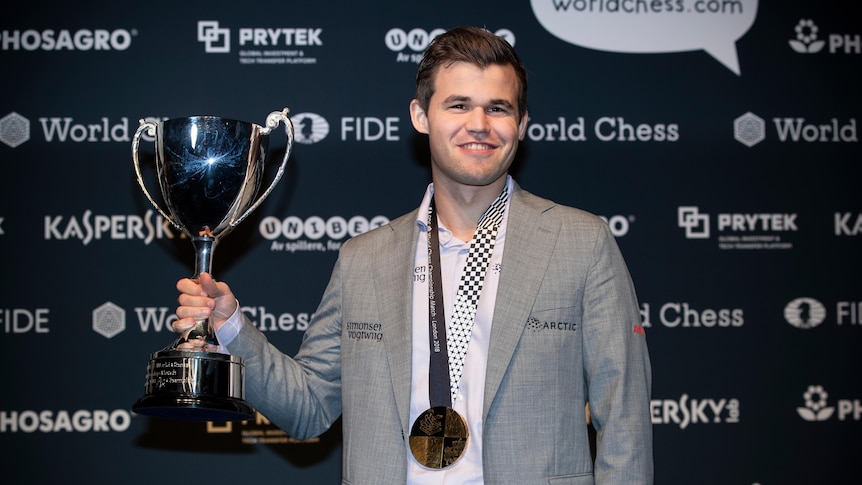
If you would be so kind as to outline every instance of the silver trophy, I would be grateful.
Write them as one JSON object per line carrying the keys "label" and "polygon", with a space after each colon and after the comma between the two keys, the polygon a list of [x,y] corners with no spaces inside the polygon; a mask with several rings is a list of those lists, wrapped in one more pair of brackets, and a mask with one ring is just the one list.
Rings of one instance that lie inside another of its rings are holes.
{"label": "silver trophy", "polygon": [[[282,176],[293,145],[293,126],[286,109],[268,114],[265,126],[220,117],[204,116],[170,119],[159,122],[141,120],[132,142],[132,154],[137,180],[146,197],[164,218],[190,238],[195,250],[195,280],[204,272],[211,273],[213,250],[217,242],[248,216],[269,194]],[[214,349],[218,344],[214,331],[208,320],[200,320],[192,330],[181,335],[169,346],[151,355],[147,369],[144,395],[133,406],[133,411],[140,414],[198,421],[230,421],[250,419],[256,412],[244,399],[244,367],[241,358],[214,351],[178,351],[177,346],[189,340],[201,340],[207,343],[207,349]],[[287,144],[281,164],[267,189],[258,196],[264,173],[269,135],[281,122],[286,126]],[[166,210],[153,198],[144,181],[139,160],[140,140],[145,133],[154,138],[156,174]]]}

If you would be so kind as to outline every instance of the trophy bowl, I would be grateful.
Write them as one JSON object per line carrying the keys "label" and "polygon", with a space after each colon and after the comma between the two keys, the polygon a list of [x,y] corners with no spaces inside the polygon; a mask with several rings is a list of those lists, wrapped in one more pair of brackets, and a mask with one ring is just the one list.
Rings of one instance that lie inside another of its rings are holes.
{"label": "trophy bowl", "polygon": [[[149,201],[163,217],[190,239],[195,251],[195,270],[192,279],[198,279],[203,272],[211,273],[213,251],[217,243],[262,203],[282,176],[293,145],[293,125],[287,108],[268,114],[265,126],[215,116],[199,116],[153,121],[141,120],[132,142],[132,156],[138,183]],[[199,421],[233,421],[251,419],[256,411],[245,401],[244,366],[241,358],[217,351],[218,341],[210,321],[202,320],[167,347],[151,354],[146,373],[145,394],[131,407],[135,413],[168,418]],[[284,122],[287,135],[287,145],[278,170],[265,190],[259,194],[262,185],[270,132]],[[144,133],[154,139],[156,175],[165,208],[157,202],[145,184],[139,159],[140,143]],[[191,340],[203,341],[208,351],[178,350],[178,345]]]}

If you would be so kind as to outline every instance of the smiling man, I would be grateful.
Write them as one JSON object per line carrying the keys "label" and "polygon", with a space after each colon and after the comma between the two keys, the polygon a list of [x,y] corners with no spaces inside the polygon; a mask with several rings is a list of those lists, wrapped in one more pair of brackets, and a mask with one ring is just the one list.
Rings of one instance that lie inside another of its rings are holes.
{"label": "smiling man", "polygon": [[[241,313],[229,286],[204,274],[199,282],[181,279],[175,331],[188,331],[196,318],[210,317],[222,346],[244,359],[249,402],[296,439],[317,436],[343,416],[343,482],[354,484],[652,484],[652,439],[649,409],[651,371],[634,288],[623,259],[607,225],[596,216],[534,196],[519,187],[508,172],[527,125],[527,72],[507,41],[479,28],[455,28],[437,37],[426,52],[417,75],[417,93],[409,108],[413,126],[429,138],[432,179],[417,210],[343,244],[325,294],[295,358],[280,353]],[[596,456],[591,455],[586,403],[596,432]],[[203,344],[190,340],[188,349]]]}

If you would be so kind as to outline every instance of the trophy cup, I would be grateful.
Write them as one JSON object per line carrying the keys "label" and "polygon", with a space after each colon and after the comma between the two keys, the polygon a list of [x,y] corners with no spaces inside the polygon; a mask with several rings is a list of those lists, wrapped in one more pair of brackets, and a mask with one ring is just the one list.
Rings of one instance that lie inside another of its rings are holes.
{"label": "trophy cup", "polygon": [[[210,116],[169,119],[159,122],[141,120],[132,142],[132,156],[138,183],[149,201],[167,221],[190,238],[195,250],[195,280],[204,272],[211,272],[213,250],[217,242],[250,214],[270,193],[283,174],[293,145],[293,126],[286,109],[268,114],[265,127],[252,123]],[[218,345],[214,330],[208,320],[201,320],[189,331],[180,336],[169,346],[152,354],[148,363],[144,395],[133,406],[132,411],[145,415],[199,421],[234,421],[252,418],[256,412],[244,399],[244,366],[241,358],[210,350]],[[287,146],[279,168],[268,187],[261,195],[257,195],[262,183],[269,133],[284,121],[287,134]],[[154,138],[156,174],[166,209],[154,200],[144,182],[138,155],[141,138],[145,132]],[[189,340],[205,340],[207,352],[178,350],[177,346]]]}

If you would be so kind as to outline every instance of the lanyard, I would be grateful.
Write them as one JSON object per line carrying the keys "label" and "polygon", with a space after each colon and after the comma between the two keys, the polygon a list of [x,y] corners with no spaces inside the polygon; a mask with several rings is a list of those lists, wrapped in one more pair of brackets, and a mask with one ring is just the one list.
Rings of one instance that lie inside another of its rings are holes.
{"label": "lanyard", "polygon": [[430,404],[431,408],[440,406],[451,407],[451,397],[445,316],[442,286],[442,277],[439,246],[439,230],[437,221],[435,204],[432,197],[429,210],[430,223],[428,240],[429,276],[429,339],[430,347],[429,390]]}

